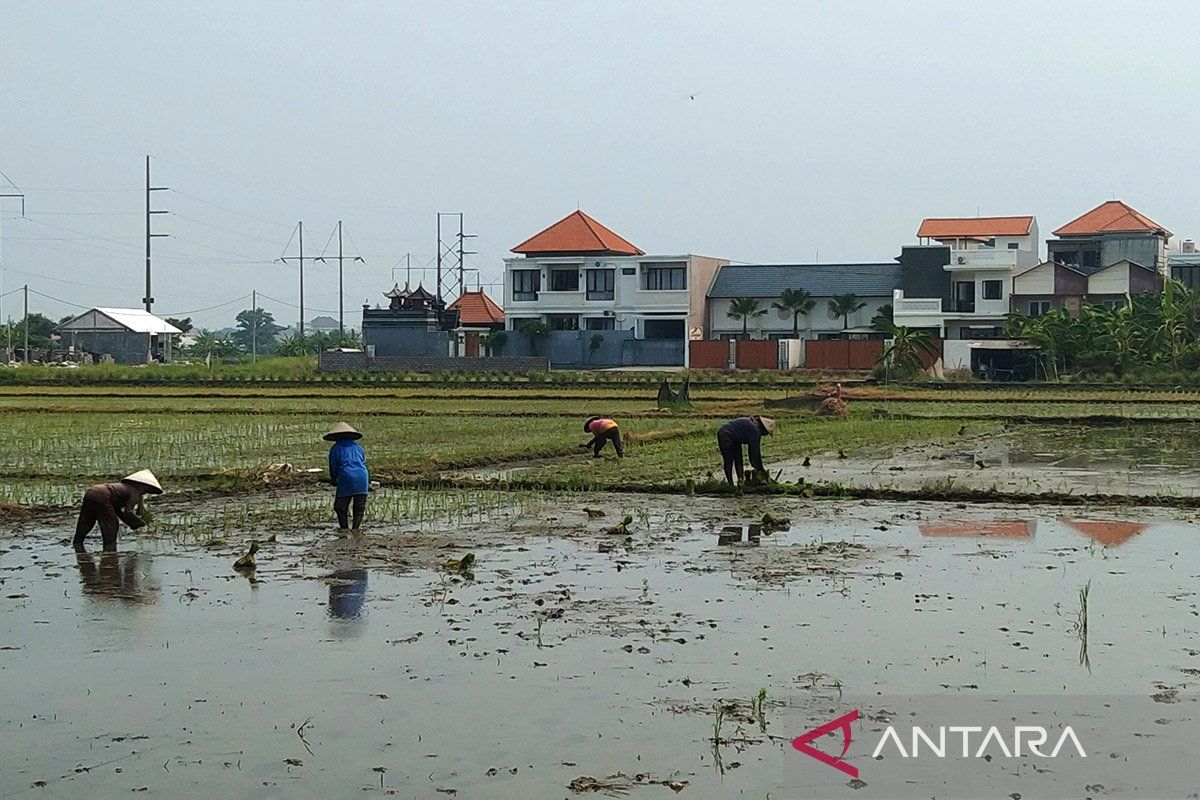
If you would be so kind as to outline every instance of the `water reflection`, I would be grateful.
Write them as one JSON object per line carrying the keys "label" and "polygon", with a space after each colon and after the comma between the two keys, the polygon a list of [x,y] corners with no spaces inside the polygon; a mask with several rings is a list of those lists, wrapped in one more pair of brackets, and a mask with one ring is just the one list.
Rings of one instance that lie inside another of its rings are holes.
{"label": "water reflection", "polygon": [[1067,517],[1062,517],[1061,521],[1080,533],[1105,546],[1119,546],[1140,533],[1149,526],[1145,523],[1116,520],[1090,520]]}
{"label": "water reflection", "polygon": [[962,520],[947,519],[934,522],[919,524],[919,530],[923,536],[940,537],[974,537],[1024,539],[1032,539],[1035,526],[1032,521],[1020,520]]}
{"label": "water reflection", "polygon": [[368,571],[364,569],[347,569],[333,572],[324,579],[329,583],[328,610],[330,617],[341,620],[360,620],[366,615],[365,602],[368,579]]}
{"label": "water reflection", "polygon": [[723,546],[730,545],[743,544],[753,547],[759,546],[761,538],[762,528],[761,524],[750,524],[746,525],[725,525],[718,535],[718,545]]}
{"label": "water reflection", "polygon": [[150,604],[156,602],[160,586],[152,573],[152,560],[150,556],[136,551],[115,552],[106,551],[98,554],[83,552],[76,553],[77,564],[83,593],[89,597],[109,601],[118,601],[133,604]]}

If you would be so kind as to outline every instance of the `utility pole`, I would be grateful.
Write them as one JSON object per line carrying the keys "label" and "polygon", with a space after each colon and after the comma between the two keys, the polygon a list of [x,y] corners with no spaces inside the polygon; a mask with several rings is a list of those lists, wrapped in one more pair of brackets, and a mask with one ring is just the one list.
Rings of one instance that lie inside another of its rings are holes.
{"label": "utility pole", "polygon": [[338,220],[338,272],[339,294],[339,333],[344,335],[344,299],[343,276],[343,261],[342,220]]}
{"label": "utility pole", "polygon": [[[11,327],[6,323],[8,322],[3,313],[4,281],[4,263],[2,255],[2,248],[0,248],[0,324],[6,325],[7,337],[5,352],[5,361],[11,358]],[[2,200],[8,198],[19,198],[21,203],[21,216],[25,217],[25,194],[18,192],[0,193],[0,227],[2,227]]]}
{"label": "utility pole", "polygon": [[461,211],[458,215],[459,219],[458,246],[458,296],[462,295],[465,288],[464,277],[464,256],[467,254],[476,254],[476,251],[466,251],[463,246],[466,238],[475,238],[475,235],[469,235],[464,233],[464,216]]}
{"label": "utility pole", "polygon": [[[461,282],[460,277],[453,271],[444,268],[444,260],[446,256],[456,258],[461,249],[462,233],[462,212],[437,212],[437,284],[435,293],[438,299],[440,307],[444,307],[443,299],[445,295],[450,295]],[[444,241],[442,227],[442,217],[459,217],[459,235],[449,237],[450,241]],[[457,238],[459,242],[459,247],[453,242]]]}
{"label": "utility pole", "polygon": [[257,357],[257,329],[258,325],[257,304],[257,295],[256,290],[252,290],[252,322],[251,327],[252,363],[256,363]]}
{"label": "utility pole", "polygon": [[24,346],[23,363],[29,365],[29,288],[27,283],[24,287],[24,321],[23,325],[24,331]]}
{"label": "utility pole", "polygon": [[146,260],[145,293],[143,300],[146,312],[151,312],[154,299],[152,295],[151,246],[152,238],[168,236],[165,234],[156,234],[151,232],[151,218],[153,214],[164,214],[169,212],[162,210],[151,210],[151,192],[166,190],[170,187],[155,187],[151,185],[150,155],[146,155],[145,160],[145,243]]}
{"label": "utility pole", "polygon": [[[343,262],[344,258],[343,251],[343,222],[339,219],[337,228],[338,242],[338,253],[337,257],[338,263],[339,303],[339,332],[344,336],[344,283]],[[361,256],[356,256],[351,260],[354,262],[365,262]],[[317,261],[324,262],[325,258],[323,256],[313,259]]]}
{"label": "utility pole", "polygon": [[283,257],[277,260],[285,264],[290,261],[297,261],[299,264],[299,332],[301,337],[303,337],[305,328],[304,317],[304,264],[305,260],[321,260],[316,257],[305,257],[303,246],[303,222],[298,222],[299,244],[299,258]]}

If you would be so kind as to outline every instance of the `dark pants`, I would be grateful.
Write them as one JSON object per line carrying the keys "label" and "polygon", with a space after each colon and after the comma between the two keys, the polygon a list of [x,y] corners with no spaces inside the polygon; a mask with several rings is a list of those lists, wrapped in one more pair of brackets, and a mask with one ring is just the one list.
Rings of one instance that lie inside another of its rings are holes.
{"label": "dark pants", "polygon": [[616,452],[619,458],[623,458],[623,447],[619,429],[618,427],[614,427],[595,435],[591,443],[594,454],[594,458],[599,458],[603,449],[607,442],[611,441]]}
{"label": "dark pants", "polygon": [[723,460],[723,468],[727,482],[731,485],[736,485],[734,479],[734,473],[736,470],[737,482],[744,481],[744,466],[742,445],[728,437],[717,434],[718,447]]}
{"label": "dark pants", "polygon": [[114,508],[107,498],[102,499],[91,496],[90,491],[84,497],[77,523],[73,544],[76,550],[82,550],[85,537],[99,524],[102,537],[102,546],[105,551],[112,551],[116,550],[119,519]]}
{"label": "dark pants", "polygon": [[[352,528],[356,531],[360,528],[365,511],[367,500],[367,494],[337,496],[335,500],[334,509],[341,529]],[[351,527],[348,520],[351,501],[353,501],[353,522]]]}

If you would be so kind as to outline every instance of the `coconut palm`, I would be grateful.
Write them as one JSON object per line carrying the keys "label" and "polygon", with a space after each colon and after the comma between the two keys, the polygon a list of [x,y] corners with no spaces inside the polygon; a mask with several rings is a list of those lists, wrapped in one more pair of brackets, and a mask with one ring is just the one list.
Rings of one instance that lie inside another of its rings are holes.
{"label": "coconut palm", "polygon": [[792,315],[793,323],[793,338],[799,338],[799,327],[798,320],[800,315],[806,315],[812,311],[816,302],[808,291],[801,289],[784,289],[781,294],[780,300],[772,304],[773,308]]}
{"label": "coconut palm", "polygon": [[743,328],[742,335],[748,337],[748,327],[750,319],[762,316],[767,313],[767,309],[761,309],[759,300],[751,297],[738,297],[731,300],[727,317],[734,319],[741,319]]}
{"label": "coconut palm", "polygon": [[841,317],[843,321],[843,330],[848,329],[848,319],[850,315],[860,310],[866,306],[866,302],[862,300],[856,295],[852,293],[848,293],[834,296],[828,303],[829,313],[835,317]]}

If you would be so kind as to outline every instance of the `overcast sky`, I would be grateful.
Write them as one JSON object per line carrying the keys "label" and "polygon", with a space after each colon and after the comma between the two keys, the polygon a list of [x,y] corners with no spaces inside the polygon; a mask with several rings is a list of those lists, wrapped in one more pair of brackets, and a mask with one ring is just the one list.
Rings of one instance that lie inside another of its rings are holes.
{"label": "overcast sky", "polygon": [[[281,322],[296,318],[296,268],[270,262],[296,253],[295,222],[304,220],[306,254],[321,252],[338,218],[345,221],[347,253],[365,257],[346,269],[347,310],[378,301],[409,251],[418,266],[433,261],[435,211],[464,211],[484,284],[499,282],[508,248],[579,207],[651,253],[691,252],[755,262],[888,260],[913,239],[922,216],[1034,213],[1043,235],[1104,200],[1120,197],[1184,238],[1199,233],[1200,183],[1193,172],[1200,147],[1196,110],[1200,18],[1195,3],[739,2],[280,3],[200,3],[0,3],[0,53],[6,70],[0,98],[0,170],[27,195],[26,220],[12,201],[2,201],[4,291],[29,282],[33,308],[60,317],[79,305],[138,306],[143,295],[143,156],[153,156],[156,206],[174,212],[155,217],[155,279],[156,313],[176,314],[238,300],[256,287]],[[308,318],[337,308],[336,272],[331,264],[306,267]],[[230,325],[241,301],[191,315],[204,327]],[[18,296],[8,295],[3,313],[16,313]]]}

